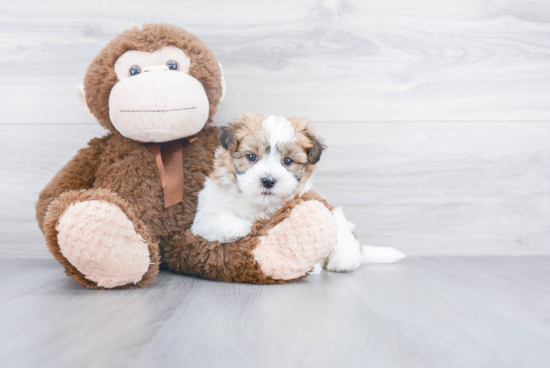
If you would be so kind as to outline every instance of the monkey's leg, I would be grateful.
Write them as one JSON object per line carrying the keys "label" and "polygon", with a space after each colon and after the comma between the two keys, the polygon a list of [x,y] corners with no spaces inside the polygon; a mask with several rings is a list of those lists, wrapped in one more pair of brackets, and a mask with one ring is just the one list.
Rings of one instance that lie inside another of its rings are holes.
{"label": "monkey's leg", "polygon": [[152,284],[158,272],[160,260],[158,242],[149,229],[138,219],[127,202],[114,193],[104,189],[89,189],[62,193],[48,208],[44,220],[44,232],[49,249],[54,256],[65,268],[65,272],[81,285],[91,288],[115,288],[146,287]]}
{"label": "monkey's leg", "polygon": [[275,213],[268,219],[256,222],[249,235],[233,243],[209,242],[187,230],[169,241],[164,251],[164,260],[171,269],[181,273],[194,275],[213,280],[262,284],[284,283],[297,280],[307,276],[317,262],[329,255],[336,241],[337,227],[331,212],[333,208],[321,196],[311,191],[301,196],[290,199]]}

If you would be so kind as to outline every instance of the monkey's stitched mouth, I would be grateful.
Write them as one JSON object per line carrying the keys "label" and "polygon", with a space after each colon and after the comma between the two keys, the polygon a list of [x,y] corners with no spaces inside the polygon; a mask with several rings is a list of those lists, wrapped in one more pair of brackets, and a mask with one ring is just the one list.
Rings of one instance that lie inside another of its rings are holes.
{"label": "monkey's stitched mouth", "polygon": [[165,112],[170,112],[179,111],[196,109],[198,107],[194,106],[193,107],[189,107],[176,109],[155,110],[119,110],[119,112],[158,112],[156,113]]}

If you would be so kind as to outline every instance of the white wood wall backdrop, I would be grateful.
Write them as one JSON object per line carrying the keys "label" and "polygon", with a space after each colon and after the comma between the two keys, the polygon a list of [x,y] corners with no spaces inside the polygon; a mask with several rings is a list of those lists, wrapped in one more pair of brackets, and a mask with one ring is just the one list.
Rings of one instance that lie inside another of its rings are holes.
{"label": "white wood wall backdrop", "polygon": [[166,22],[182,26],[203,38],[212,48],[223,64],[227,75],[228,94],[217,116],[217,121],[226,122],[245,110],[288,115],[307,115],[318,121],[435,121],[496,120],[503,121],[550,120],[550,0],[415,0],[308,0],[248,1],[102,0],[38,0],[16,1],[2,0],[0,4],[0,123],[68,123],[87,122],[75,101],[75,86],[81,82],[87,66],[105,44],[124,29],[147,22]]}
{"label": "white wood wall backdrop", "polygon": [[91,60],[107,42],[123,30],[147,22],[165,22],[183,26],[205,40],[223,63],[229,91],[216,116],[216,122],[225,123],[246,110],[285,115],[306,115],[312,118],[330,146],[317,173],[317,188],[335,204],[343,204],[349,216],[358,226],[358,235],[364,243],[395,246],[412,255],[550,254],[550,1],[486,0],[271,1],[93,1],[31,0],[23,2],[0,1],[0,257],[50,257],[34,219],[34,201],[46,182],[91,138],[105,132],[87,119],[78,106],[74,91]]}
{"label": "white wood wall backdrop", "polygon": [[[358,237],[364,243],[397,247],[412,256],[446,255],[525,255],[550,254],[550,125],[543,123],[351,123],[323,122],[315,124],[319,134],[326,138],[329,148],[324,155],[315,174],[315,188],[336,205],[343,205],[349,218],[357,224]],[[70,157],[92,137],[102,135],[105,131],[96,124],[12,124],[1,126],[0,153],[3,163],[0,169],[0,257],[50,257],[34,218],[34,204],[37,194]]]}

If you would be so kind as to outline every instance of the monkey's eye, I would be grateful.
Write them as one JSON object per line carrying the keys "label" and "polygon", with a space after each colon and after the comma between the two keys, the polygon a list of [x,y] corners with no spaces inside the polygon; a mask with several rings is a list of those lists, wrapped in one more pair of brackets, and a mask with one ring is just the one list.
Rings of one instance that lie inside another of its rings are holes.
{"label": "monkey's eye", "polygon": [[179,64],[174,60],[169,60],[166,64],[170,70],[178,70],[179,68]]}
{"label": "monkey's eye", "polygon": [[138,66],[136,65],[132,65],[129,70],[129,75],[131,76],[133,76],[137,75],[141,73],[141,68]]}
{"label": "monkey's eye", "polygon": [[246,156],[247,160],[250,162],[256,162],[257,160],[257,156],[254,154],[250,154]]}
{"label": "monkey's eye", "polygon": [[285,158],[283,161],[283,163],[285,166],[289,166],[292,165],[293,161],[293,160],[289,158]]}

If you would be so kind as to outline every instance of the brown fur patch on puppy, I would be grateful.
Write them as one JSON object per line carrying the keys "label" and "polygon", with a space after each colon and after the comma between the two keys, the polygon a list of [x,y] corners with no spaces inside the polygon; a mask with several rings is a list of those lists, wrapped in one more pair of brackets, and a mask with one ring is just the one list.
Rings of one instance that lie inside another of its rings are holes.
{"label": "brown fur patch on puppy", "polygon": [[302,146],[298,142],[292,141],[294,142],[289,142],[281,143],[277,145],[278,150],[280,151],[283,158],[289,158],[293,160],[293,164],[286,168],[293,173],[298,180],[301,181],[307,169],[308,164],[308,156],[306,152]]}
{"label": "brown fur patch on puppy", "polygon": [[247,170],[251,165],[246,159],[246,155],[252,153],[257,155],[260,159],[265,152],[265,148],[267,141],[265,134],[261,128],[261,123],[267,117],[264,115],[248,112],[234,120],[230,125],[218,128],[218,139],[221,145],[216,152],[216,156],[214,164],[215,169],[209,178],[223,183],[222,177],[226,177],[231,181],[236,183],[236,174]]}
{"label": "brown fur patch on puppy", "polygon": [[296,135],[299,143],[308,156],[307,163],[304,170],[302,179],[297,190],[301,190],[306,181],[310,178],[315,169],[315,165],[319,162],[322,152],[326,149],[326,145],[321,140],[316,137],[312,126],[310,120],[304,117],[291,117],[289,119],[296,131]]}
{"label": "brown fur patch on puppy", "polygon": [[322,141],[317,138],[314,133],[310,120],[304,117],[291,117],[289,119],[293,125],[296,131],[296,135],[300,143],[303,148],[308,154],[308,160],[310,164],[315,165],[320,159],[322,153],[326,148]]}
{"label": "brown fur patch on puppy", "polygon": [[234,151],[238,149],[238,146],[242,140],[248,136],[253,136],[261,135],[261,123],[268,116],[250,112],[246,112],[240,117],[235,119],[230,125],[218,128],[218,138],[223,148],[227,150]]}
{"label": "brown fur patch on puppy", "polygon": [[213,172],[209,176],[212,180],[216,180],[222,184],[226,184],[223,179],[226,178],[230,180],[231,182],[236,183],[236,173],[235,166],[229,151],[225,150],[221,150],[217,149],[215,159],[215,164]]}

